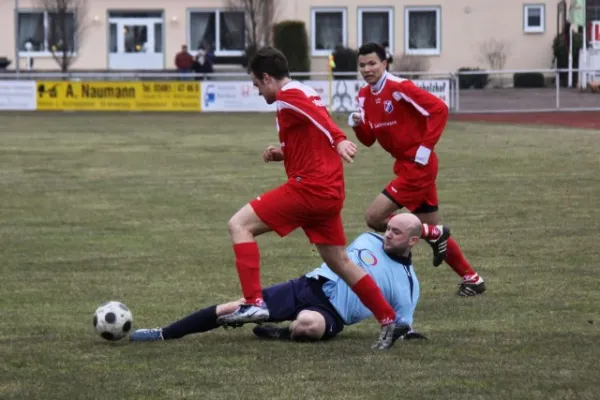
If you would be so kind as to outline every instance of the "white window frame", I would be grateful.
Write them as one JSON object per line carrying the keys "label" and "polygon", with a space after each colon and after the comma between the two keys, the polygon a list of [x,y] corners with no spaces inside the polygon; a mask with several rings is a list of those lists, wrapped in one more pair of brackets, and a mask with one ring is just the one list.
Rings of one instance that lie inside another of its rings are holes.
{"label": "white window frame", "polygon": [[[405,7],[404,26],[404,42],[405,54],[410,55],[441,55],[441,7],[437,6],[429,7],[411,7]],[[423,11],[436,12],[436,42],[437,46],[436,49],[409,49],[409,14],[413,11],[418,12]]]}
{"label": "white window frame", "polygon": [[[220,14],[223,12],[244,12],[244,10],[236,10],[213,8],[189,8],[187,13],[186,30],[186,40],[189,53],[195,56],[198,50],[191,46],[191,17],[192,13],[215,13],[215,49],[212,49],[216,57],[217,56],[242,56],[245,49],[241,50],[220,50]],[[244,48],[248,45],[246,32],[244,32],[245,37],[244,40]],[[247,23],[246,19],[244,23]]]}
{"label": "white window frame", "polygon": [[343,41],[342,45],[347,48],[348,40],[347,13],[347,9],[343,7],[312,7],[311,10],[311,56],[329,56],[333,50],[316,50],[316,14],[320,12],[341,13],[342,17],[342,25]]}
{"label": "white window frame", "polygon": [[[523,4],[523,29],[525,33],[545,33],[545,4]],[[541,26],[529,26],[528,23],[529,11],[532,9],[540,9],[540,20]]]}
{"label": "white window frame", "polygon": [[394,7],[359,7],[358,10],[358,27],[357,38],[358,48],[364,44],[363,39],[363,13],[373,13],[375,12],[380,13],[388,12],[388,37],[389,49],[390,53],[394,53],[394,11]]}
{"label": "white window frame", "polygon": [[[44,14],[44,48],[47,49],[49,48],[49,16],[47,11],[42,9],[19,9],[17,15],[17,33],[19,30],[19,16],[23,14]],[[19,46],[18,53],[20,57],[52,57],[52,53],[50,50],[36,51],[30,51],[24,50],[20,48],[21,44],[22,43],[18,43]],[[75,39],[76,40],[75,33],[73,38],[74,48],[72,52],[68,53],[73,56],[77,56]],[[53,54],[58,55],[63,55],[63,51],[57,51]],[[75,18],[74,12],[70,12],[73,14],[73,18]],[[18,32],[17,34],[17,41],[18,39]]]}

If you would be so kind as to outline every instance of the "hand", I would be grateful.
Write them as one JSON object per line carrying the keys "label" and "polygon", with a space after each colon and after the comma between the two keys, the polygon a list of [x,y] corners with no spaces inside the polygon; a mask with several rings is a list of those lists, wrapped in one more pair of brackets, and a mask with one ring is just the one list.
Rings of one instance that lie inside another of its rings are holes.
{"label": "hand", "polygon": [[338,142],[337,149],[338,153],[346,162],[351,163],[353,162],[353,159],[356,154],[357,149],[356,145],[352,142],[348,140],[345,140],[339,143]]}
{"label": "hand", "polygon": [[361,114],[357,112],[353,112],[355,113],[351,113],[348,120],[348,125],[351,127],[355,127],[359,125],[361,121]]}
{"label": "hand", "polygon": [[283,151],[279,148],[275,146],[270,145],[264,150],[263,154],[263,158],[264,162],[278,161],[282,161],[284,160],[284,156]]}

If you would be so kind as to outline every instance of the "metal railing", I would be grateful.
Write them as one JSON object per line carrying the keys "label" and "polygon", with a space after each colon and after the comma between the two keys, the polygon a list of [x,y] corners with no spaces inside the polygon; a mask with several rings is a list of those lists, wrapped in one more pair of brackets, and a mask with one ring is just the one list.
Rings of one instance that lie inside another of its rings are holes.
{"label": "metal railing", "polygon": [[[600,94],[582,90],[578,87],[572,88],[565,87],[569,70],[565,69],[537,69],[535,70],[488,70],[451,72],[443,71],[439,72],[421,71],[394,73],[409,79],[417,78],[424,80],[435,79],[448,80],[450,89],[450,107],[453,113],[484,113],[574,111],[600,111]],[[171,72],[79,72],[62,73],[58,72],[33,72],[23,71],[18,74],[12,73],[0,73],[0,80],[59,80],[140,81],[150,80],[155,81],[173,80],[196,81],[236,81],[249,79],[248,74],[236,72],[217,72],[210,74],[202,74]],[[543,75],[545,84],[543,87],[522,88],[513,86],[513,73],[534,73]],[[600,81],[600,69],[573,69],[572,72],[578,82]],[[304,72],[302,73],[292,73],[292,77],[305,80],[330,80],[329,72]],[[487,82],[484,88],[467,88],[468,82],[465,77],[479,76]],[[333,73],[333,85],[338,79],[361,80],[359,73]]]}

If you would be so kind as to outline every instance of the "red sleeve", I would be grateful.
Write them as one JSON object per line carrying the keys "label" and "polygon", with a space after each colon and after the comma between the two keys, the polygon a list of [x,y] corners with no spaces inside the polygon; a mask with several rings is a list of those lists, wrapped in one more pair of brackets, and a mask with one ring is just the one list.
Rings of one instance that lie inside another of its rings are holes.
{"label": "red sleeve", "polygon": [[342,141],[346,140],[347,138],[343,131],[334,123],[321,100],[318,96],[308,97],[302,90],[296,89],[289,89],[287,90],[281,90],[277,96],[277,103],[278,109],[288,109],[294,111],[301,120],[308,120],[313,124],[327,137],[331,144],[335,147]]}
{"label": "red sleeve", "polygon": [[352,127],[355,133],[357,138],[361,143],[367,147],[371,147],[374,143],[376,139],[371,129],[365,124],[362,123],[356,127]]}
{"label": "red sleeve", "polygon": [[358,101],[359,107],[359,111],[361,115],[361,121],[359,125],[353,128],[358,140],[364,145],[368,147],[372,146],[375,142],[376,138],[369,124],[367,115],[364,108],[364,98],[359,91]]}
{"label": "red sleeve", "polygon": [[400,82],[395,82],[393,96],[396,101],[405,101],[409,103],[418,111],[427,118],[427,130],[423,136],[421,145],[431,150],[438,142],[442,134],[448,118],[448,107],[443,101],[427,91],[417,86],[411,81],[407,80]]}

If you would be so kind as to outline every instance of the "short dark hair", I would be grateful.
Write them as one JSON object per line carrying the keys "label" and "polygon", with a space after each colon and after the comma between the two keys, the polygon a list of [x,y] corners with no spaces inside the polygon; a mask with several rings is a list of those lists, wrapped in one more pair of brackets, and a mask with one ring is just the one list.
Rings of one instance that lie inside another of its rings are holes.
{"label": "short dark hair", "polygon": [[263,74],[267,74],[276,79],[282,79],[290,76],[287,59],[281,51],[272,47],[263,47],[258,50],[252,59],[250,66],[250,70],[257,78],[262,80]]}
{"label": "short dark hair", "polygon": [[367,55],[372,53],[376,53],[380,61],[385,61],[387,58],[385,48],[380,45],[376,43],[372,42],[364,44],[359,48],[358,53],[358,55]]}

